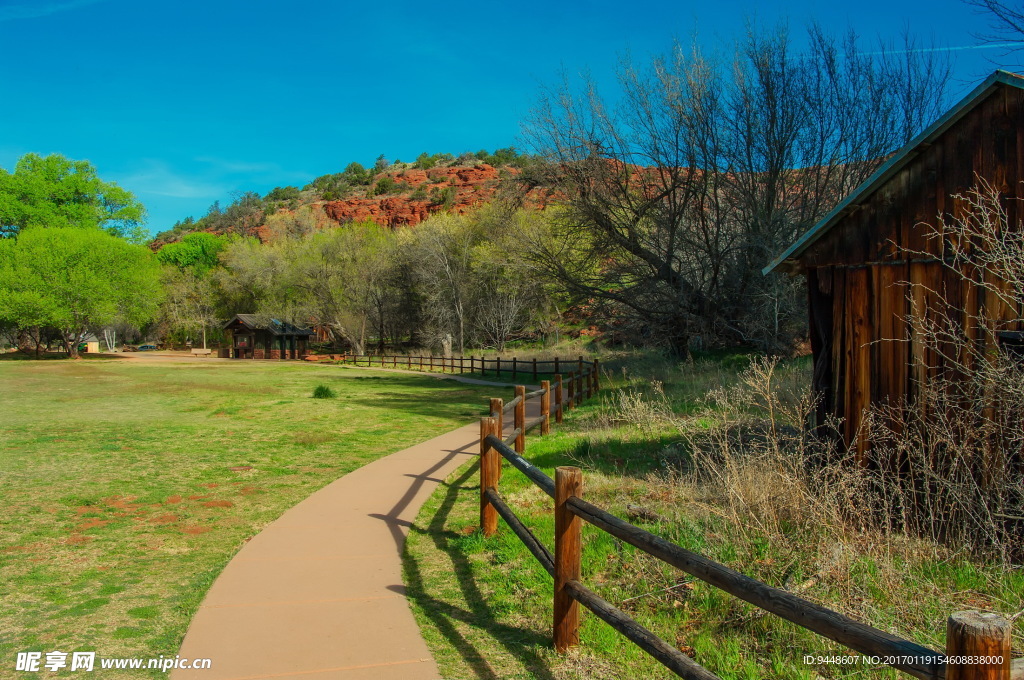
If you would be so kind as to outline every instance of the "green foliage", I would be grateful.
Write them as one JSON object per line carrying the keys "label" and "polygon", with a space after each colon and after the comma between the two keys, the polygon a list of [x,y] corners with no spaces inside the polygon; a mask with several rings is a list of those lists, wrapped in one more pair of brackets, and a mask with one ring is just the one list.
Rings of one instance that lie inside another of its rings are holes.
{"label": "green foliage", "polygon": [[337,397],[337,395],[333,389],[326,385],[320,384],[313,390],[312,398],[317,399],[333,399]]}
{"label": "green foliage", "polygon": [[196,232],[185,235],[181,241],[165,245],[156,254],[158,261],[167,265],[172,265],[182,270],[190,269],[198,275],[202,275],[218,265],[218,257],[228,241],[225,237],[205,232]]}
{"label": "green foliage", "polygon": [[99,230],[58,227],[49,229],[35,228],[24,230],[14,239],[0,240],[0,317],[17,326],[49,325],[59,329],[72,354],[77,354],[77,345],[88,329],[120,321],[140,325],[154,317],[160,298],[159,267],[152,253],[145,247],[133,244]]}
{"label": "green foliage", "polygon": [[434,157],[424,151],[417,158],[413,167],[424,170],[433,168],[436,164]]}
{"label": "green foliage", "polygon": [[420,185],[415,189],[409,197],[409,200],[414,201],[425,201],[429,199],[428,194],[426,189],[424,185]]}
{"label": "green foliage", "polygon": [[368,195],[382,195],[399,192],[399,183],[389,176],[384,176],[379,179],[372,190]]}
{"label": "green foliage", "polygon": [[0,237],[17,235],[21,230],[33,227],[61,227],[102,228],[113,234],[142,240],[141,225],[145,218],[145,208],[132,194],[114,183],[104,182],[97,175],[94,166],[87,161],[72,161],[58,154],[42,157],[32,152],[19,159],[12,174],[0,169]]}
{"label": "green foliage", "polygon": [[443,188],[434,187],[430,192],[429,197],[432,205],[440,206],[444,209],[448,209],[453,206],[457,193],[455,186],[448,186]]}

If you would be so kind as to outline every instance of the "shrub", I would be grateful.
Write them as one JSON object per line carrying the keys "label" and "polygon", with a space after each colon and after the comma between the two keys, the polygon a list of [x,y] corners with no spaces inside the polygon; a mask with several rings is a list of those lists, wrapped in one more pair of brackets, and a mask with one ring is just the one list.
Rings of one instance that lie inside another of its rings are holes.
{"label": "shrub", "polygon": [[313,390],[312,398],[319,399],[332,399],[337,397],[336,393],[327,385],[320,384]]}

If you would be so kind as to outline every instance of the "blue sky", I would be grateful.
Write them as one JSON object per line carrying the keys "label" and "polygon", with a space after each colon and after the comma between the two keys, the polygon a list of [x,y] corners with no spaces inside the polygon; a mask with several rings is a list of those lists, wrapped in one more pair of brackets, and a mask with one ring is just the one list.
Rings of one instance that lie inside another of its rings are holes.
{"label": "blue sky", "polygon": [[278,185],[303,185],[320,174],[339,171],[353,159],[368,165],[381,153],[391,160],[413,160],[421,151],[455,153],[517,145],[520,121],[530,110],[542,84],[554,82],[560,69],[573,73],[589,70],[599,81],[612,79],[617,58],[628,50],[638,60],[669,49],[675,37],[687,42],[694,34],[707,49],[727,49],[751,16],[770,26],[784,19],[798,36],[810,19],[837,33],[851,27],[863,36],[866,49],[909,30],[927,43],[954,49],[957,60],[954,94],[962,94],[993,70],[1002,50],[973,48],[987,21],[959,0],[865,0],[833,7],[805,0],[769,4],[743,0],[690,3],[654,0],[570,2],[467,2],[275,2],[267,0],[0,0],[0,37],[7,55],[0,67],[0,166],[10,170],[24,152],[57,153],[94,162],[102,178],[119,182],[146,203],[154,233],[189,215],[200,217],[215,200],[227,204],[235,191],[254,190],[263,193]]}

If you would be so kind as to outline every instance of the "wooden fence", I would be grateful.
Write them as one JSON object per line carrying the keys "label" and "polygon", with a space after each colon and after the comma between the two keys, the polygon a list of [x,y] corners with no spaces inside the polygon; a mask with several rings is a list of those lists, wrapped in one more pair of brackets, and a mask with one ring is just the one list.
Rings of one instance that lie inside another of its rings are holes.
{"label": "wooden fence", "polygon": [[[857,621],[781,589],[764,584],[640,528],[584,500],[582,471],[574,467],[558,467],[554,480],[522,457],[526,433],[540,425],[542,434],[548,433],[552,394],[550,381],[544,381],[540,390],[529,392],[517,385],[514,398],[507,405],[500,399],[491,399],[490,416],[480,419],[480,525],[485,537],[497,532],[499,515],[554,580],[553,623],[553,644],[560,653],[579,644],[579,605],[583,605],[677,675],[691,680],[716,680],[717,676],[581,584],[581,526],[583,521],[719,589],[869,657],[871,663],[888,665],[918,678],[954,680],[1024,680],[1024,663],[1011,663],[1011,622],[998,614],[970,611],[953,613],[947,621],[946,653],[938,652]],[[555,540],[554,555],[531,532],[504,501],[499,492],[503,458],[554,500]],[[525,419],[525,401],[533,396],[541,397],[541,415],[528,423]],[[561,379],[556,375],[554,408],[558,423],[562,419]],[[512,409],[514,416],[513,431],[502,440],[504,413]],[[588,378],[587,398],[597,392],[596,360]],[[571,408],[575,399],[571,389],[565,406]]]}
{"label": "wooden fence", "polygon": [[367,367],[396,368],[453,373],[479,372],[485,376],[491,374],[498,377],[508,376],[512,378],[531,376],[535,382],[540,375],[570,373],[577,375],[592,373],[596,377],[599,372],[599,360],[586,361],[582,355],[574,359],[556,357],[552,359],[521,359],[517,357],[496,357],[492,358],[472,356],[373,355],[343,354],[308,355],[306,359],[312,361],[332,361]]}

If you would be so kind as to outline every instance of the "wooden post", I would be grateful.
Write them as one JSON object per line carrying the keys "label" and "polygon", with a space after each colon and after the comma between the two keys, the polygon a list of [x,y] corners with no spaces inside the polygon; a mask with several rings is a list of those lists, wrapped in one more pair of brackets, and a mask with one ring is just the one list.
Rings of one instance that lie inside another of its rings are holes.
{"label": "wooden post", "polygon": [[556,384],[555,391],[555,405],[556,411],[555,418],[555,422],[559,424],[562,423],[563,413],[563,405],[562,378],[561,374],[555,374],[555,380]]}
{"label": "wooden post", "polygon": [[486,374],[486,358],[482,356],[481,359],[481,376],[485,376]]}
{"label": "wooden post", "polygon": [[560,374],[559,361],[559,359],[557,355],[554,359],[554,371],[552,371],[556,374]]}
{"label": "wooden post", "polygon": [[481,493],[480,502],[480,526],[485,537],[495,535],[497,528],[498,515],[496,510],[486,497],[485,492],[490,487],[497,488],[498,480],[496,472],[500,467],[500,455],[490,446],[486,444],[485,439],[488,434],[495,434],[497,424],[494,418],[481,418],[480,427],[480,489]]}
{"label": "wooden post", "polygon": [[594,375],[593,384],[593,390],[595,394],[599,391],[599,361],[596,357],[593,361],[593,371]]}
{"label": "wooden post", "polygon": [[583,383],[584,375],[584,360],[582,354],[578,358],[578,369],[576,373],[577,384],[576,387],[576,405],[582,404],[584,395]]}
{"label": "wooden post", "polygon": [[[996,613],[972,611],[962,611],[952,614],[947,621],[946,654],[950,661],[946,667],[946,680],[1010,680],[1011,660],[1011,638],[1012,624],[1002,616]],[[987,657],[1000,663],[955,663],[963,657]]]}
{"label": "wooden post", "polygon": [[541,386],[544,391],[541,396],[541,414],[544,419],[541,424],[541,436],[549,434],[550,430],[550,395],[551,391],[550,380],[541,381]]}
{"label": "wooden post", "polygon": [[512,378],[514,381],[517,375],[517,358],[513,356],[512,361]]}
{"label": "wooden post", "polygon": [[555,526],[553,634],[555,650],[561,653],[579,645],[579,604],[566,593],[565,585],[567,581],[581,579],[581,528],[582,520],[573,514],[565,504],[571,496],[582,497],[582,477],[580,469],[575,467],[557,467],[555,478]]}
{"label": "wooden post", "polygon": [[496,375],[500,377],[501,373],[501,359],[500,355],[496,357]]}
{"label": "wooden post", "polygon": [[418,358],[419,358],[419,370],[423,371],[423,358],[421,354]]}
{"label": "wooden post", "polygon": [[525,449],[525,386],[521,385],[515,385],[515,396],[520,398],[514,409],[514,428],[519,428],[520,432],[515,441],[515,449],[516,453],[522,454]]}
{"label": "wooden post", "polygon": [[574,397],[575,393],[575,374],[571,371],[568,375],[568,381],[567,388],[568,386],[567,402],[566,404],[567,408],[571,410],[575,405],[575,401]]}
{"label": "wooden post", "polygon": [[535,356],[532,360],[532,366],[533,380],[536,381],[538,376],[537,365],[537,360]]}
{"label": "wooden post", "polygon": [[429,358],[430,364],[430,372],[434,372],[434,358],[432,354],[431,354]]}
{"label": "wooden post", "polygon": [[503,399],[499,398],[490,398],[490,416],[496,419],[497,425],[497,435],[499,438],[503,438],[504,427],[503,424],[503,408],[504,406]]}

